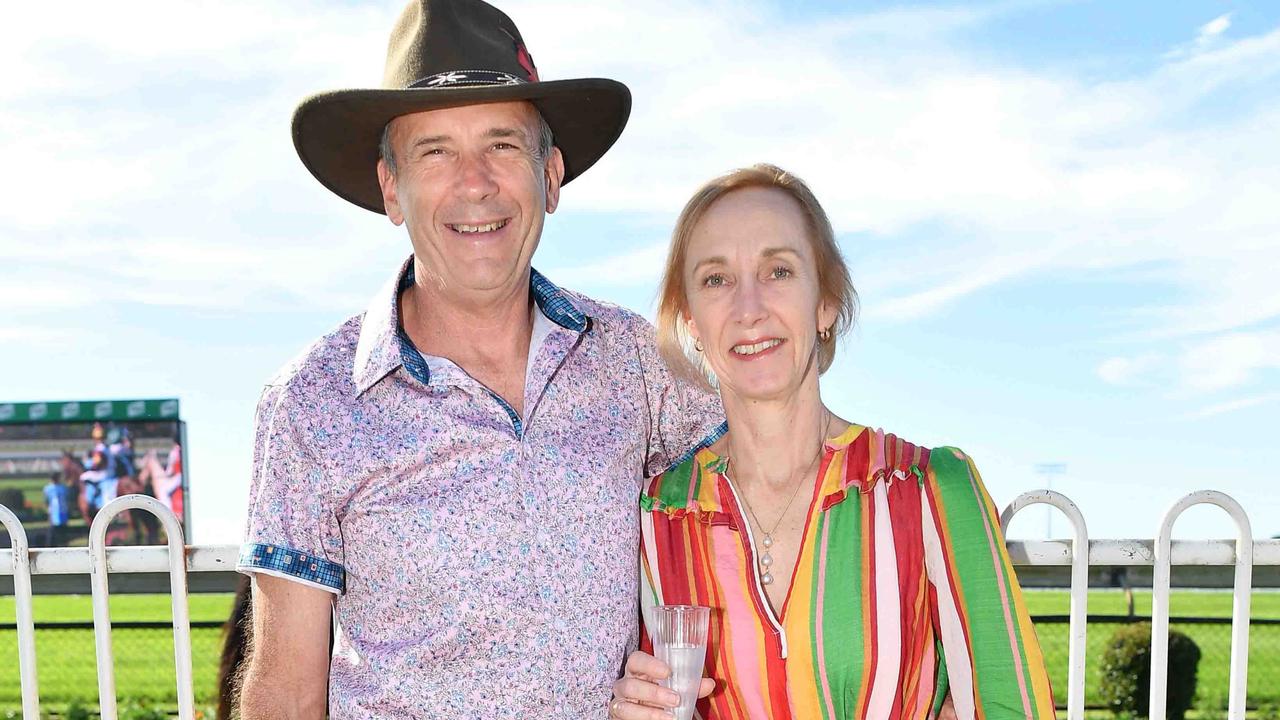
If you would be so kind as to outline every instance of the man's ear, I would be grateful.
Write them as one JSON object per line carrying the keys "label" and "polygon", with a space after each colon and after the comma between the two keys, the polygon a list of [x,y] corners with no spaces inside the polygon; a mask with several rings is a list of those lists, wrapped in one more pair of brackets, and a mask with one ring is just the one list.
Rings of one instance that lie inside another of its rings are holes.
{"label": "man's ear", "polygon": [[562,153],[558,147],[553,146],[545,163],[546,201],[546,210],[547,214],[554,213],[558,205],[560,190],[565,171]]}
{"label": "man's ear", "polygon": [[377,174],[386,214],[393,224],[398,226],[403,223],[404,218],[399,205],[396,187],[396,179],[383,159],[379,159],[377,163]]}

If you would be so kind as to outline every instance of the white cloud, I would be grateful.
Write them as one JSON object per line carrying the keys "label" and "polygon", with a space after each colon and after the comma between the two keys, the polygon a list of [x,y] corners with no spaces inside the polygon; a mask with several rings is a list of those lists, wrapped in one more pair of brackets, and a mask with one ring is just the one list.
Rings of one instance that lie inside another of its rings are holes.
{"label": "white cloud", "polygon": [[1225,414],[1239,410],[1280,401],[1280,393],[1270,393],[1242,398],[1210,405],[1183,416],[1183,420],[1199,420]]}
{"label": "white cloud", "polygon": [[1220,335],[1191,347],[1183,354],[1180,363],[1184,386],[1194,390],[1209,391],[1236,387],[1248,383],[1259,370],[1280,368],[1280,331],[1261,331],[1249,333],[1242,332]]}
{"label": "white cloud", "polygon": [[571,288],[585,287],[596,288],[603,286],[657,288],[668,252],[668,242],[664,240],[633,251],[578,265],[553,267],[546,271],[546,275],[558,284]]}
{"label": "white cloud", "polygon": [[[513,2],[503,6],[519,22],[544,77],[605,76],[626,80],[636,98],[631,124],[614,151],[563,195],[566,210],[632,210],[672,217],[695,186],[728,168],[762,160],[776,161],[810,180],[846,239],[889,246],[916,227],[938,227],[936,238],[875,255],[856,269],[870,314],[901,321],[928,315],[976,291],[1039,271],[1160,264],[1186,295],[1186,302],[1150,310],[1151,333],[1173,336],[1225,332],[1280,316],[1280,286],[1266,279],[1267,268],[1280,266],[1280,219],[1271,207],[1280,181],[1280,100],[1271,88],[1280,72],[1280,31],[1229,40],[1229,15],[1206,24],[1199,35],[1219,39],[1194,54],[1171,58],[1148,75],[1115,83],[996,63],[963,47],[957,37],[985,20],[992,10],[898,10],[801,19],[761,2]],[[65,287],[68,274],[79,281],[63,304],[118,293],[136,301],[207,307],[246,305],[268,296],[347,306],[343,281],[368,253],[405,247],[402,233],[331,197],[305,174],[288,143],[288,116],[299,97],[322,88],[377,84],[387,31],[400,3],[307,5],[239,0],[216,7],[156,1],[119,8],[102,4],[55,20],[56,7],[31,2],[14,8],[0,33],[0,57],[13,81],[0,88],[0,156],[23,171],[0,178],[0,263],[22,267],[24,289]],[[635,286],[656,279],[662,255],[655,245],[556,273],[566,282],[603,273]],[[1220,89],[1254,87],[1257,101],[1202,119],[1196,109]]]}
{"label": "white cloud", "polygon": [[1096,370],[1098,376],[1106,383],[1119,386],[1147,385],[1151,374],[1165,362],[1165,358],[1159,354],[1152,353],[1131,357],[1111,357],[1100,363]]}
{"label": "white cloud", "polygon": [[1231,25],[1231,13],[1226,13],[1211,20],[1198,28],[1197,34],[1192,41],[1178,46],[1166,53],[1165,58],[1178,59],[1205,52],[1216,44]]}

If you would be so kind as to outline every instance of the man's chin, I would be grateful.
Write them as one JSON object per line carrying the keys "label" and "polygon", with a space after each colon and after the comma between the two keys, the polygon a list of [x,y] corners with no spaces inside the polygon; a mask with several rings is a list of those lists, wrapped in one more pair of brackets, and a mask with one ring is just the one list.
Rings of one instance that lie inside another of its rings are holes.
{"label": "man's chin", "polygon": [[526,292],[530,265],[504,261],[483,259],[471,261],[461,268],[442,279],[442,288],[445,292],[454,291],[462,294],[475,295],[488,295],[517,287]]}

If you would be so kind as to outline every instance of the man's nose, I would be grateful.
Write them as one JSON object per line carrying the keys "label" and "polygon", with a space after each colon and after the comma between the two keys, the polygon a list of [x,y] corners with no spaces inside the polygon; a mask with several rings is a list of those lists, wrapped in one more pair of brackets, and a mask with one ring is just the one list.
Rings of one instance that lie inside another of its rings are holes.
{"label": "man's nose", "polygon": [[482,201],[495,194],[498,190],[491,167],[485,157],[468,153],[461,157],[461,162],[459,183],[460,191],[465,199],[472,202]]}

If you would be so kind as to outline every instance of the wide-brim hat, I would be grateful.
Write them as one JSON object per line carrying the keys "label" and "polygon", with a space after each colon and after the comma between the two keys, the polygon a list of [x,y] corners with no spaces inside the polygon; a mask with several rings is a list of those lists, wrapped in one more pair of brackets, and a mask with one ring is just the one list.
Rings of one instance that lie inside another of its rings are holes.
{"label": "wide-brim hat", "polygon": [[631,105],[630,91],[621,82],[600,78],[541,81],[531,57],[515,24],[501,11],[479,0],[415,0],[406,7],[391,33],[382,88],[321,92],[304,100],[295,111],[291,128],[295,147],[304,165],[325,187],[354,204],[381,214],[385,211],[376,171],[382,129],[397,116],[430,110],[492,102],[528,100],[540,111],[564,157],[564,185],[583,173],[613,145],[626,125]]}

